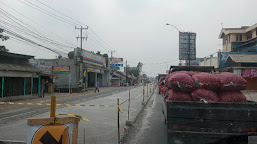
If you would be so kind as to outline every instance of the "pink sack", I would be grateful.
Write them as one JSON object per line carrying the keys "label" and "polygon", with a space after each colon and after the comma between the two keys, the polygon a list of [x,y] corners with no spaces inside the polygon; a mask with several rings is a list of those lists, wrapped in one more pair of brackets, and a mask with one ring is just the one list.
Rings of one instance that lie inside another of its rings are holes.
{"label": "pink sack", "polygon": [[214,102],[219,102],[220,100],[216,92],[212,91],[213,90],[204,89],[200,88],[202,89],[198,89],[193,92],[192,93],[192,99],[195,101],[201,101],[201,100],[209,102],[209,103]]}
{"label": "pink sack", "polygon": [[177,73],[169,77],[168,82],[168,88],[169,88],[175,91],[191,92],[193,91],[195,87],[195,83],[191,76],[187,74],[183,73]]}
{"label": "pink sack", "polygon": [[192,77],[195,81],[196,87],[199,88],[203,88],[213,90],[218,90],[219,86],[219,80],[218,82],[216,78],[218,77],[214,74],[208,73],[196,73],[198,74],[194,74]]}
{"label": "pink sack", "polygon": [[236,91],[245,90],[246,88],[247,82],[244,78],[233,73],[226,72],[224,73],[219,74],[220,90],[225,91]]}
{"label": "pink sack", "polygon": [[181,92],[174,91],[172,90],[168,90],[168,100],[173,101],[192,101],[192,99],[189,93]]}
{"label": "pink sack", "polygon": [[223,92],[219,93],[221,103],[222,102],[242,102],[246,103],[247,102],[246,98],[243,93],[239,92]]}

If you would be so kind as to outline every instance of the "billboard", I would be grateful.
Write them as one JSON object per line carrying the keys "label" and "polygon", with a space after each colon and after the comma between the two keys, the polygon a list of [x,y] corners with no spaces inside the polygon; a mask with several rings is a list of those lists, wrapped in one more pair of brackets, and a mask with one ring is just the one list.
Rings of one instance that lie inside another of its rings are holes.
{"label": "billboard", "polygon": [[189,60],[189,54],[190,56],[190,60],[196,60],[196,33],[186,32],[180,32],[179,35],[179,60]]}
{"label": "billboard", "polygon": [[56,73],[63,74],[70,73],[70,66],[52,66],[52,73]]}
{"label": "billboard", "polygon": [[110,58],[110,66],[117,67],[123,67],[123,58]]}

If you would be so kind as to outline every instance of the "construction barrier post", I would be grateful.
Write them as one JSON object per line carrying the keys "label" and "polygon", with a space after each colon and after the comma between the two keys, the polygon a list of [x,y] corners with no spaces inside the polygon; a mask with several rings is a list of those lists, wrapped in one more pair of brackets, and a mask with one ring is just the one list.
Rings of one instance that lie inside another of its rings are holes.
{"label": "construction barrier post", "polygon": [[119,116],[120,109],[119,106],[120,105],[119,102],[119,98],[117,98],[117,112],[118,120],[117,125],[118,123],[118,144],[120,144],[120,129]]}
{"label": "construction barrier post", "polygon": [[128,106],[128,122],[129,120],[129,116],[130,112],[129,114],[130,106],[130,90],[129,88],[129,93]]}
{"label": "construction barrier post", "polygon": [[50,117],[55,117],[56,105],[56,96],[51,96],[51,104],[50,113]]}

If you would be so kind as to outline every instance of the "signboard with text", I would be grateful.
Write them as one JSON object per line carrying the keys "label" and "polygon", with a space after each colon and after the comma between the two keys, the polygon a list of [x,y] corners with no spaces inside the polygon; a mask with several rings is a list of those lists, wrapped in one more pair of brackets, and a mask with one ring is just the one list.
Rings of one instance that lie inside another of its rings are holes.
{"label": "signboard with text", "polygon": [[180,32],[179,35],[179,60],[189,60],[189,56],[190,58],[190,60],[196,60],[196,33],[188,32]]}
{"label": "signboard with text", "polygon": [[123,58],[110,58],[110,66],[121,67],[123,67]]}

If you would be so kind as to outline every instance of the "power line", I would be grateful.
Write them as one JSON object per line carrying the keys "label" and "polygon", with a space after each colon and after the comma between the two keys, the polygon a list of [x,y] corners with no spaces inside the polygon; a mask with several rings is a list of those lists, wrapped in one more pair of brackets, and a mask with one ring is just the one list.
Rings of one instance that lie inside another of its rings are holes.
{"label": "power line", "polygon": [[36,0],[36,1],[45,6],[60,14],[73,20],[77,22],[86,26],[87,28],[88,26],[79,21],[76,20],[66,15],[51,7],[38,0]]}
{"label": "power line", "polygon": [[[87,28],[88,26],[79,21],[76,20],[68,16],[53,8],[38,0],[36,0],[36,1],[45,6],[58,13],[75,21],[81,24],[86,26]],[[110,45],[106,43],[103,39],[90,28],[90,29],[94,35],[96,35],[102,42],[113,50],[114,50]]]}
{"label": "power line", "polygon": [[48,50],[60,55],[61,54],[57,51],[45,46],[38,43],[30,39],[20,35],[10,30],[5,27],[0,25],[4,30],[5,33],[12,35],[18,38],[31,43],[40,47],[42,47]]}
{"label": "power line", "polygon": [[[88,26],[79,21],[76,20],[68,16],[53,8],[38,0],[36,0],[36,1],[45,6],[58,13],[66,17],[75,21],[80,24],[85,25],[87,28]],[[110,48],[110,49],[114,50],[111,46],[104,41],[97,33],[96,35],[96,31],[95,33],[91,28],[89,28],[92,33],[102,41],[102,42],[103,43],[105,43],[100,45],[103,47],[109,46],[107,47],[110,47],[106,49],[108,49]],[[40,7],[35,5],[36,4],[31,3],[32,4],[37,7],[43,9],[43,10],[48,12],[52,14],[54,14]],[[100,41],[97,40],[98,43],[101,43]],[[25,1],[29,3],[31,2],[29,2],[26,0]],[[63,16],[62,18],[64,19]],[[92,38],[95,39],[97,38]]]}
{"label": "power line", "polygon": [[[28,0],[23,0],[27,2],[28,3],[22,2],[24,1],[18,0],[22,3],[26,5],[43,13],[47,15],[55,18],[63,22],[70,24],[74,26],[74,25],[79,23],[84,25],[83,23],[76,20],[62,13],[47,5],[37,0],[36,1],[53,10],[56,12],[57,12],[62,15],[69,18],[70,19],[72,19],[77,22],[73,22],[64,18],[53,13],[48,11],[48,10],[45,9],[40,7],[33,3],[26,1]],[[92,40],[96,41],[102,48],[107,49],[107,50],[112,49],[114,50],[114,48],[113,48],[108,44],[95,32],[91,29],[89,30],[93,32],[89,34],[92,36]],[[94,35],[99,39],[97,39],[92,35]]]}
{"label": "power line", "polygon": [[[50,35],[51,33],[53,37],[54,36],[59,39],[64,41],[64,42],[71,45],[74,45],[72,44],[63,38],[54,33],[50,31],[46,28],[34,21],[21,13],[15,9],[0,1],[0,3],[4,4],[6,6],[10,9],[16,12],[25,18],[37,25],[43,29],[50,32]],[[34,27],[34,31],[37,31],[39,29],[35,29]],[[4,11],[3,8],[2,10]],[[30,25],[29,27],[31,27]]]}
{"label": "power line", "polygon": [[[11,18],[7,16],[8,18],[20,26],[22,26],[22,28],[16,26],[5,22],[4,21],[0,21],[3,23],[7,26],[11,28],[17,30],[15,31],[20,31],[20,32],[30,36],[37,39],[41,41],[47,42],[54,45],[60,47],[58,46],[66,47],[70,47],[65,45],[64,45],[54,41],[43,36],[41,36],[36,33],[35,33],[28,28],[23,26],[22,24],[17,22]],[[6,14],[4,13],[3,13],[4,15]],[[25,29],[25,30],[23,29],[24,27]],[[62,49],[64,48],[59,48]]]}
{"label": "power line", "polygon": [[27,6],[37,10],[47,15],[59,20],[63,22],[71,25],[74,26],[77,24],[75,23],[74,23],[71,21],[65,19],[57,15],[53,14],[53,13],[46,10],[30,2],[26,0],[23,0],[27,2],[28,3],[26,3],[20,0],[18,0],[19,2],[24,4],[27,5]]}

